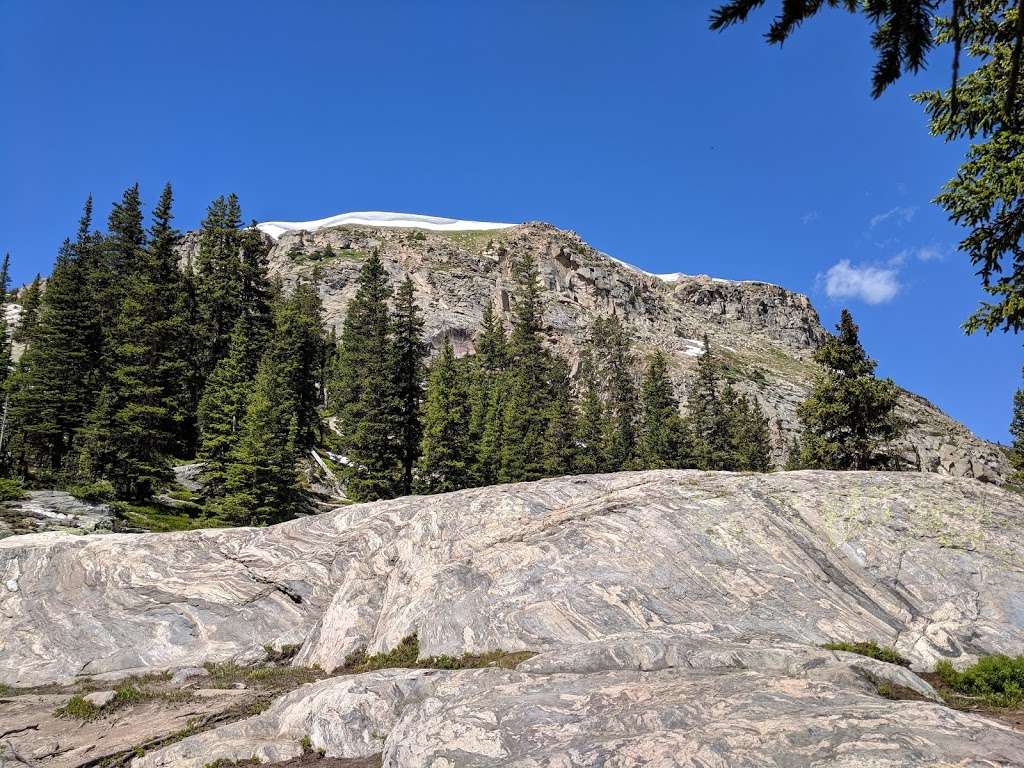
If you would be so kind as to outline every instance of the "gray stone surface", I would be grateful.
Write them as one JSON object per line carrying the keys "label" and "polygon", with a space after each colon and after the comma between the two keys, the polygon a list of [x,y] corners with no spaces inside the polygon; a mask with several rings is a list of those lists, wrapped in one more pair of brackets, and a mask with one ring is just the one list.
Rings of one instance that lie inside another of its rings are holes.
{"label": "gray stone surface", "polygon": [[[448,233],[349,225],[312,232],[292,231],[272,243],[271,266],[289,285],[320,267],[325,319],[339,330],[364,257],[376,248],[390,274],[398,280],[408,274],[415,284],[428,336],[437,349],[445,335],[450,335],[458,353],[469,351],[489,300],[508,318],[512,288],[511,267],[514,258],[528,253],[536,260],[544,286],[546,331],[550,341],[575,363],[595,317],[614,313],[625,321],[641,354],[660,348],[668,354],[676,388],[683,396],[692,378],[704,333],[741,377],[740,387],[756,398],[769,415],[780,465],[797,427],[796,406],[806,395],[813,373],[810,354],[825,335],[817,313],[807,297],[767,283],[682,275],[670,282],[629,267],[588,245],[576,234],[536,221],[502,230]],[[1003,450],[978,438],[923,399],[907,393],[902,400],[903,414],[913,426],[900,450],[908,465],[924,470],[1001,481],[1009,471]],[[181,254],[194,256],[199,243],[196,233],[189,233],[182,241]],[[336,254],[332,260],[315,259],[315,254],[329,244]]]}
{"label": "gray stone surface", "polygon": [[116,692],[111,689],[106,691],[95,691],[84,695],[83,698],[90,703],[99,708],[103,708],[112,702],[116,696]]}
{"label": "gray stone surface", "polygon": [[110,531],[112,527],[113,515],[111,508],[104,504],[95,504],[82,501],[63,491],[45,490],[27,491],[25,498],[0,504],[0,537],[18,534],[52,531],[67,531],[75,533],[90,533]]}
{"label": "gray stone surface", "polygon": [[[935,474],[797,472],[765,475],[661,471],[567,478],[358,505],[272,527],[93,537],[48,533],[0,540],[0,683],[21,685],[197,666],[206,661],[255,661],[265,656],[264,646],[302,645],[293,663],[335,670],[353,649],[387,650],[415,631],[424,656],[505,649],[541,651],[514,670],[393,670],[322,680],[286,694],[261,715],[222,725],[136,759],[135,766],[203,767],[217,759],[279,761],[299,756],[303,739],[335,758],[382,754],[388,768],[479,766],[852,766],[1024,765],[1024,735],[988,719],[944,708],[926,682],[905,668],[816,647],[827,640],[873,640],[893,646],[923,669],[942,656],[962,665],[980,653],[1024,653],[1024,499],[987,484]],[[23,695],[4,716],[20,724],[0,744],[43,755],[33,765],[77,765],[98,753],[33,720]],[[889,701],[876,693],[880,681],[914,691],[923,701]],[[189,701],[224,700],[249,695],[244,691],[197,691]],[[127,732],[153,731],[127,709],[116,716]],[[160,731],[179,716],[152,715]]]}
{"label": "gray stone surface", "polygon": [[0,540],[0,682],[21,685],[95,675],[197,666],[208,661],[254,661],[266,655],[263,647],[302,644],[294,663],[334,670],[356,649],[388,650],[416,631],[424,654],[547,649],[630,631],[680,627],[724,637],[741,633],[766,634],[813,644],[833,640],[874,640],[894,647],[920,666],[948,656],[958,663],[987,652],[1024,653],[1024,563],[1021,497],[974,481],[928,474],[798,472],[763,475],[661,471],[548,480],[354,506],[264,529],[232,529],[94,537],[41,534]]}
{"label": "gray stone surface", "polygon": [[[203,733],[133,761],[133,768],[200,768],[215,759],[278,761],[298,756],[303,738],[330,757],[353,758],[382,753],[385,768],[412,768],[444,766],[700,766],[858,766],[1017,765],[1024,761],[1024,735],[988,720],[930,703],[893,702],[882,698],[856,666],[867,661],[791,643],[757,645],[661,632],[575,645],[533,659],[515,671],[488,669],[464,671],[391,670],[315,682],[282,697],[266,713]],[[907,669],[871,661],[875,676],[931,690]]]}

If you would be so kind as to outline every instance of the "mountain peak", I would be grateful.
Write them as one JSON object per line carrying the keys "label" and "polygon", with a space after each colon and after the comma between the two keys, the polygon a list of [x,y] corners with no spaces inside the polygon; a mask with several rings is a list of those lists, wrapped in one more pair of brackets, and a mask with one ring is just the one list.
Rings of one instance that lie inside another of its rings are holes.
{"label": "mountain peak", "polygon": [[339,214],[321,219],[302,222],[291,222],[279,221],[258,223],[257,228],[276,240],[285,232],[299,230],[310,231],[346,225],[361,225],[377,227],[404,228],[414,228],[438,231],[475,231],[505,229],[517,225],[509,223],[488,222],[456,219],[419,214],[375,211],[362,211]]}

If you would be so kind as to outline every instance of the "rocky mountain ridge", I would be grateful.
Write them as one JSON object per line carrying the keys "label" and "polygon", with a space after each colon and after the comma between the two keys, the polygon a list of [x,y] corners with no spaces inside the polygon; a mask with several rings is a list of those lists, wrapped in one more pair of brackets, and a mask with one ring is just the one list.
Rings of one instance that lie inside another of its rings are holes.
{"label": "rocky mountain ridge", "polygon": [[[629,327],[641,356],[657,347],[668,353],[676,389],[683,398],[702,347],[701,338],[706,334],[740,389],[756,397],[771,421],[776,460],[780,465],[798,425],[794,409],[807,393],[814,370],[811,355],[826,333],[809,298],[768,283],[728,281],[705,276],[651,275],[594,249],[575,233],[540,222],[494,226],[498,229],[440,231],[415,227],[415,220],[396,227],[348,223],[336,226],[328,223],[309,229],[276,227],[270,256],[272,268],[289,284],[319,272],[327,323],[340,328],[363,258],[376,249],[396,281],[408,274],[415,283],[429,338],[437,348],[445,334],[451,337],[458,353],[470,351],[486,305],[490,301],[508,317],[512,291],[511,264],[519,254],[533,255],[544,282],[549,342],[576,363],[595,317],[616,313]],[[1004,450],[979,438],[924,399],[907,392],[900,406],[912,429],[899,448],[906,467],[999,482],[1009,474]],[[187,234],[180,245],[183,259],[195,256],[199,240],[195,232]],[[319,257],[329,245],[334,255],[326,259]]]}

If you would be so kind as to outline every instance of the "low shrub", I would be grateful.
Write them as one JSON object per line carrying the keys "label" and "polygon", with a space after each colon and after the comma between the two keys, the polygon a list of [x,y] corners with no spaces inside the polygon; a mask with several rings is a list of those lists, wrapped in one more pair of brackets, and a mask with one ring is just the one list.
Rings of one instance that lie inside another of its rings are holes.
{"label": "low shrub", "polygon": [[910,666],[910,661],[903,657],[892,648],[880,646],[874,641],[864,642],[836,642],[823,644],[821,647],[828,650],[849,652],[906,667]]}
{"label": "low shrub", "polygon": [[100,709],[80,695],[75,695],[63,706],[54,711],[54,715],[63,718],[70,718],[82,720],[91,720],[96,718],[100,714]]}
{"label": "low shrub", "polygon": [[26,496],[25,488],[21,482],[12,478],[2,478],[0,481],[0,502],[12,501],[21,499]]}
{"label": "low shrub", "polygon": [[935,669],[935,674],[955,693],[966,697],[979,699],[991,706],[1002,708],[1015,708],[1024,703],[1024,656],[993,655],[981,658],[978,662],[962,671],[957,671],[948,660],[939,661]]}
{"label": "low shrub", "polygon": [[72,485],[67,488],[67,492],[79,500],[91,503],[106,503],[112,501],[115,497],[115,489],[109,481],[103,480],[87,483],[83,483]]}

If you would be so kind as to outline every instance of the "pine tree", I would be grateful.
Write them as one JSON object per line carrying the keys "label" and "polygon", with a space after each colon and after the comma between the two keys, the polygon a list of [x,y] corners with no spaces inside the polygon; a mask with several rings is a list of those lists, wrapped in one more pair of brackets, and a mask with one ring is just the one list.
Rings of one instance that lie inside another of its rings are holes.
{"label": "pine tree", "polygon": [[471,482],[472,456],[468,430],[469,420],[469,404],[464,369],[456,360],[450,338],[446,336],[441,353],[430,368],[423,424],[422,450],[418,465],[418,485],[425,493],[437,493],[457,490],[468,486]]}
{"label": "pine tree", "polygon": [[120,201],[114,203],[108,218],[108,233],[96,250],[91,270],[92,304],[96,313],[101,334],[99,363],[104,375],[108,375],[107,336],[115,324],[124,294],[126,281],[143,264],[140,255],[146,245],[146,239],[139,186],[135,184],[125,190]]}
{"label": "pine tree", "polygon": [[11,282],[10,275],[10,253],[5,253],[0,263],[0,298],[5,305],[9,299]]}
{"label": "pine tree", "polygon": [[703,339],[704,351],[698,359],[697,374],[688,394],[688,420],[692,430],[696,463],[698,468],[706,470],[723,470],[729,465],[731,450],[728,421],[719,388],[720,375],[718,362],[713,355],[707,335]]}
{"label": "pine tree", "polygon": [[42,296],[42,284],[41,277],[38,273],[33,280],[24,290],[20,299],[22,308],[20,322],[13,332],[12,336],[15,342],[26,344],[30,344],[38,319]]}
{"label": "pine tree", "polygon": [[186,276],[180,268],[175,247],[180,235],[172,226],[173,191],[169,182],[164,187],[153,213],[149,235],[148,264],[152,280],[150,318],[147,334],[153,347],[152,351],[155,379],[167,412],[166,423],[163,427],[168,439],[167,452],[177,451],[187,455],[195,445],[196,407],[189,385],[191,335],[189,311],[190,291]]}
{"label": "pine tree", "polygon": [[391,294],[387,274],[378,253],[373,252],[361,268],[356,295],[350,303],[343,328],[335,372],[331,386],[341,432],[341,449],[349,461],[346,476],[347,493],[352,499],[364,501],[393,497],[400,490],[403,476],[399,422],[400,404],[393,381],[394,369],[388,300]]}
{"label": "pine tree", "polygon": [[797,409],[804,429],[800,462],[806,467],[842,470],[862,470],[891,465],[892,457],[888,455],[888,445],[905,431],[905,425],[896,413],[899,392],[891,380],[878,380],[874,375],[876,364],[866,354],[859,340],[859,330],[849,312],[843,309],[836,336],[832,336],[815,352],[814,359],[821,368],[808,397]]}
{"label": "pine tree", "polygon": [[235,524],[267,525],[289,519],[304,508],[296,466],[300,453],[297,443],[296,397],[289,392],[290,384],[285,373],[287,360],[292,351],[285,344],[273,343],[261,359],[241,423],[238,441],[231,451],[226,473],[225,498],[211,506],[214,513]]}
{"label": "pine tree", "polygon": [[213,497],[223,495],[227,479],[227,469],[232,451],[237,443],[253,382],[267,343],[268,332],[259,318],[246,313],[238,320],[233,330],[228,355],[218,363],[207,382],[198,405],[198,425],[200,438],[198,456],[204,462],[203,477],[207,495]]}
{"label": "pine tree", "polygon": [[472,357],[472,380],[470,392],[470,442],[474,449],[473,477],[475,485],[486,486],[496,483],[500,464],[500,453],[502,422],[508,358],[507,339],[502,321],[495,313],[492,301],[484,308],[483,321],[476,342],[476,352]]}
{"label": "pine tree", "polygon": [[604,471],[607,465],[604,449],[605,416],[598,376],[595,366],[593,350],[588,349],[584,357],[582,400],[577,427],[577,438],[576,471],[580,473],[595,473]]}
{"label": "pine tree", "polygon": [[419,456],[423,433],[422,411],[424,394],[424,362],[429,348],[423,337],[424,321],[415,301],[415,293],[412,281],[407,276],[396,293],[392,322],[394,367],[394,383],[399,406],[399,436],[402,471],[401,493],[406,496],[413,491],[413,469]]}
{"label": "pine tree", "polygon": [[75,436],[85,423],[85,416],[92,410],[96,391],[96,354],[94,344],[98,329],[90,294],[89,277],[98,238],[91,232],[92,204],[91,196],[86,202],[75,242],[65,241],[58,254],[55,266],[41,298],[38,320],[32,336],[32,342],[20,360],[12,385],[10,416],[15,431],[23,469],[38,468],[51,477],[59,473],[73,449]]}
{"label": "pine tree", "polygon": [[641,388],[641,402],[640,455],[643,468],[648,469],[678,468],[689,465],[691,448],[672,383],[668,373],[668,360],[664,353],[658,349],[650,358]]}
{"label": "pine tree", "polygon": [[601,373],[604,390],[605,413],[603,442],[607,471],[619,471],[636,468],[638,462],[637,425],[639,406],[633,374],[635,363],[628,334],[617,315],[597,320],[594,327],[594,349],[600,350],[603,363]]}
{"label": "pine tree", "polygon": [[794,471],[802,469],[801,458],[801,447],[798,439],[794,436],[790,443],[784,468],[785,471]]}
{"label": "pine tree", "polygon": [[726,411],[730,448],[729,464],[725,467],[733,471],[766,472],[771,470],[771,444],[768,420],[764,415],[757,403],[743,394],[736,392],[731,385],[727,385],[722,398]]}
{"label": "pine tree", "polygon": [[242,282],[240,230],[241,213],[237,198],[232,194],[227,198],[219,197],[211,203],[200,229],[198,250],[195,262],[198,312],[202,328],[199,370],[212,370],[227,353],[232,327],[241,313]]}
{"label": "pine tree", "polygon": [[[168,325],[162,321],[165,309],[157,306],[162,300],[171,299],[158,283],[160,271],[155,252],[148,249],[143,225],[138,186],[134,185],[125,192],[121,203],[114,205],[108,224],[104,266],[109,270],[108,285],[116,286],[122,297],[105,335],[103,368],[106,378],[101,406],[90,415],[83,452],[83,465],[89,474],[109,478],[121,498],[145,499],[171,474],[167,457],[171,442],[167,384],[161,378],[174,354],[166,355]],[[160,236],[169,235],[170,201],[169,194],[162,201],[155,227]]]}
{"label": "pine tree", "polygon": [[1020,388],[1014,393],[1013,404],[1013,413],[1009,431],[1013,439],[1009,454],[1009,462],[1012,469],[1011,481],[1017,484],[1024,484],[1024,388]]}
{"label": "pine tree", "polygon": [[546,476],[555,476],[572,474],[576,468],[577,444],[576,446],[577,416],[572,396],[572,388],[568,363],[559,356],[553,355],[549,370],[549,386],[550,394],[545,416],[547,425],[542,448],[544,468]]}
{"label": "pine tree", "polygon": [[9,293],[10,285],[10,254],[6,253],[0,263],[0,311],[3,315],[0,319],[0,388],[6,389],[6,385],[12,369],[11,335],[8,330],[6,319],[6,305],[10,297]]}
{"label": "pine tree", "polygon": [[543,444],[547,426],[545,398],[550,389],[545,385],[549,379],[549,358],[544,348],[542,323],[543,309],[539,274],[533,257],[525,256],[513,264],[513,275],[516,285],[513,299],[513,325],[510,343],[510,361],[501,435],[499,480],[504,483],[538,479],[544,476]]}
{"label": "pine tree", "polygon": [[304,449],[310,449],[319,441],[322,431],[319,404],[321,398],[319,386],[325,353],[325,340],[321,301],[315,275],[313,281],[299,280],[290,298],[283,302],[282,317],[277,323],[283,327],[277,332],[284,335],[285,341],[292,350],[292,361],[290,370],[291,386],[296,395],[297,445]]}

